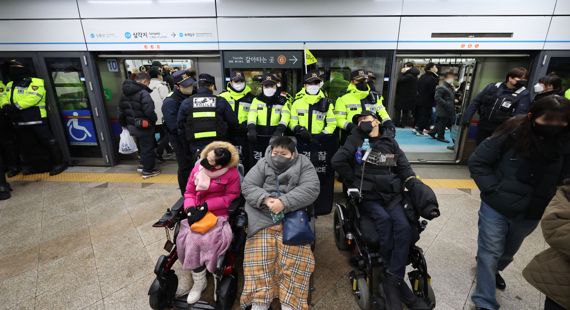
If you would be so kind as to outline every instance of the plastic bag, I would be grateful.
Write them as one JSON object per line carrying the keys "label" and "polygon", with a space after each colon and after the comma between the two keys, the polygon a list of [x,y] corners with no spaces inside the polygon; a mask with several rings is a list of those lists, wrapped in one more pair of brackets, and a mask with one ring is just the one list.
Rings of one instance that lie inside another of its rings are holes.
{"label": "plastic bag", "polygon": [[137,152],[138,150],[137,146],[133,137],[131,136],[129,131],[125,128],[124,127],[120,135],[119,149],[119,153],[124,154],[131,154]]}

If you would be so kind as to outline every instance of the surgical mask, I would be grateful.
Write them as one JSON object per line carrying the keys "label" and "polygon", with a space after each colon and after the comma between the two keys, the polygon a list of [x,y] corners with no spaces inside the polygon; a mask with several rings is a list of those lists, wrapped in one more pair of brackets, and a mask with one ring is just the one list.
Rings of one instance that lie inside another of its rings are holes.
{"label": "surgical mask", "polygon": [[280,88],[281,87],[281,83],[277,83],[277,87]]}
{"label": "surgical mask", "polygon": [[367,85],[366,81],[361,81],[363,82],[360,82],[355,85],[357,89],[363,91],[367,91],[368,89],[368,83]]}
{"label": "surgical mask", "polygon": [[545,86],[539,83],[538,83],[534,85],[534,92],[536,93],[540,93],[544,92],[545,88],[543,87]]}
{"label": "surgical mask", "polygon": [[401,70],[402,73],[404,73],[410,69],[410,67],[403,67]]}
{"label": "surgical mask", "polygon": [[306,88],[307,93],[311,95],[315,95],[318,94],[320,89],[320,85],[307,85]]}
{"label": "surgical mask", "polygon": [[535,122],[533,128],[536,133],[541,136],[546,137],[544,138],[554,137],[562,133],[566,127],[567,126],[553,125],[539,124]]}
{"label": "surgical mask", "polygon": [[292,159],[292,158],[285,157],[281,155],[272,155],[271,158],[272,161],[274,166],[279,170],[282,171],[286,169]]}
{"label": "surgical mask", "polygon": [[206,169],[209,170],[215,170],[215,167],[210,164],[207,158],[203,158],[200,162],[200,165]]}
{"label": "surgical mask", "polygon": [[233,89],[239,92],[243,90],[245,87],[245,83],[243,82],[232,82],[231,85]]}
{"label": "surgical mask", "polygon": [[448,79],[446,80],[445,81],[445,82],[451,85],[453,85],[454,80],[452,79]]}
{"label": "surgical mask", "polygon": [[276,92],[276,88],[270,87],[272,88],[263,88],[263,94],[267,97],[272,97]]}
{"label": "surgical mask", "polygon": [[12,80],[17,82],[22,80],[30,76],[29,72],[26,67],[15,66],[14,67],[10,67],[9,71],[9,75]]}
{"label": "surgical mask", "polygon": [[187,95],[191,95],[193,91],[193,87],[191,86],[189,87],[180,87],[179,89],[182,94]]}
{"label": "surgical mask", "polygon": [[322,88],[324,84],[324,83],[322,80],[319,85],[320,88]]}
{"label": "surgical mask", "polygon": [[523,87],[527,85],[527,81],[525,80],[518,80],[515,85],[515,86],[517,89]]}
{"label": "surgical mask", "polygon": [[371,121],[363,121],[365,122],[361,122],[359,125],[360,130],[366,134],[368,134],[373,130],[373,126]]}

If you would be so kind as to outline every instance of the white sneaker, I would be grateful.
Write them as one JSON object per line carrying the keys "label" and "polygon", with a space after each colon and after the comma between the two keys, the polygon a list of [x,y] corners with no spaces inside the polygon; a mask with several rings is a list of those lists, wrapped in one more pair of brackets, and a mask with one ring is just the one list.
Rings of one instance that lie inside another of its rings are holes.
{"label": "white sneaker", "polygon": [[202,271],[197,273],[196,272],[192,272],[193,284],[192,288],[189,293],[188,295],[187,302],[189,304],[193,304],[200,300],[202,292],[206,289],[207,285],[206,272],[206,268]]}

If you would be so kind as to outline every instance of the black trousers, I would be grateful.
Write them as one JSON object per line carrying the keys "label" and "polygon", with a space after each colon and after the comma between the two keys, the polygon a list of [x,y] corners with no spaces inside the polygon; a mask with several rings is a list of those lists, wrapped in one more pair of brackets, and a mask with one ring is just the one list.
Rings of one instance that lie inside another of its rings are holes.
{"label": "black trousers", "polygon": [[428,130],[430,129],[432,114],[432,107],[430,106],[417,106],[416,109],[415,120],[416,118],[416,130],[420,132],[424,130]]}
{"label": "black trousers", "polygon": [[187,148],[186,143],[183,138],[177,135],[170,134],[170,136],[174,149],[178,166],[177,175],[178,182],[182,197],[184,194],[188,179],[191,171],[193,167],[193,163],[190,159],[186,151]]}
{"label": "black trousers", "polygon": [[412,116],[412,110],[408,109],[396,109],[394,123],[398,126],[402,127],[411,126],[412,124],[410,123]]}
{"label": "black trousers", "polygon": [[434,131],[436,138],[441,139],[445,139],[445,131],[446,127],[447,127],[451,128],[452,124],[451,118],[447,117],[439,117],[439,115],[436,119]]}
{"label": "black trousers", "polygon": [[169,145],[170,140],[169,137],[168,131],[166,130],[166,126],[161,124],[162,125],[156,125],[155,128],[155,133],[159,133],[160,137],[157,143],[156,149],[156,153],[158,156],[162,156],[165,150],[169,153],[173,152]]}
{"label": "black trousers", "polygon": [[137,138],[139,145],[139,150],[140,162],[143,167],[143,171],[150,172],[155,168],[155,140],[153,134],[145,134],[147,135],[142,135]]}
{"label": "black trousers", "polygon": [[19,156],[17,144],[17,132],[13,127],[8,119],[1,115],[0,116],[0,154],[3,158],[4,165],[6,169],[17,169],[19,166]]}
{"label": "black trousers", "polygon": [[[51,130],[47,124],[42,124],[40,125],[21,126],[16,129],[25,136],[31,133],[34,137],[37,142],[43,147],[48,150],[53,165],[59,165],[63,164],[63,155],[61,150],[51,131]],[[30,145],[26,145],[26,147],[30,147]]]}

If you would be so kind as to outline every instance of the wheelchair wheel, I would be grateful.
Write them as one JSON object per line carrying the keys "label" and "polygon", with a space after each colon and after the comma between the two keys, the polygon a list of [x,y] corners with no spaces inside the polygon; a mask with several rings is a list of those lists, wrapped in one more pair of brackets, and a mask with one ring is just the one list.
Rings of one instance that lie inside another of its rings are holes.
{"label": "wheelchair wheel", "polygon": [[150,288],[148,293],[149,297],[149,303],[151,308],[157,310],[168,308],[170,307],[175,296],[176,291],[178,284],[178,279],[174,271],[170,270],[169,272],[165,274],[163,278],[156,277]]}
{"label": "wheelchair wheel", "polygon": [[236,298],[237,292],[237,275],[234,273],[223,277],[217,289],[217,298],[216,309],[225,310],[230,310],[232,307]]}
{"label": "wheelchair wheel", "polygon": [[339,206],[337,206],[334,211],[333,218],[333,227],[335,243],[337,248],[341,251],[348,251],[349,247],[346,240],[346,236],[341,218]]}
{"label": "wheelchair wheel", "polygon": [[362,310],[369,310],[371,306],[371,298],[370,289],[367,282],[366,278],[362,277],[357,278],[352,281],[356,281],[356,289],[354,293],[357,299],[357,303]]}

